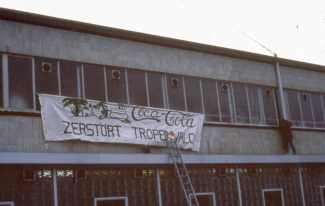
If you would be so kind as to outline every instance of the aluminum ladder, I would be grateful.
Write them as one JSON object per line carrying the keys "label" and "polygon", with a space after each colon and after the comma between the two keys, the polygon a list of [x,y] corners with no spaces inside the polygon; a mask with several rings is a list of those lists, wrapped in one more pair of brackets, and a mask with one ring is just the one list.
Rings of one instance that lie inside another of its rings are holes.
{"label": "aluminum ladder", "polygon": [[189,206],[199,206],[199,204],[194,190],[191,181],[184,163],[181,154],[180,150],[177,144],[176,139],[172,140],[173,139],[166,138],[167,145],[168,145],[173,162],[175,169],[176,174],[178,177],[180,181],[187,200]]}

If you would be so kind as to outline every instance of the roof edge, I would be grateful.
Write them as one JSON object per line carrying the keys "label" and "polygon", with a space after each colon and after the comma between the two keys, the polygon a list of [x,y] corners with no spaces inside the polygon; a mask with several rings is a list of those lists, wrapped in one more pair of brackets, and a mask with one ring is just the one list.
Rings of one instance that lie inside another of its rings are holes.
{"label": "roof edge", "polygon": [[[272,56],[270,56],[232,49],[209,45],[187,41],[148,34],[120,29],[103,26],[87,23],[64,19],[26,12],[4,8],[0,8],[0,19],[48,27],[72,31],[97,35],[108,37],[121,39],[156,45],[193,51],[230,57],[273,64],[277,59]],[[280,65],[285,66],[314,71],[325,72],[325,66],[292,60],[281,58],[277,58]]]}

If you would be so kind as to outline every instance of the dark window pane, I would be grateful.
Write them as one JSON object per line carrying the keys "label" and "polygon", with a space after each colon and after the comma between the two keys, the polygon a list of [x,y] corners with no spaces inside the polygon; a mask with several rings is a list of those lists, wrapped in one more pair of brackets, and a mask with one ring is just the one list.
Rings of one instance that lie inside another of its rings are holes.
{"label": "dark window pane", "polygon": [[281,191],[267,191],[269,192],[264,192],[264,196],[265,206],[272,206],[277,205],[275,206],[280,206],[284,205],[282,203],[282,198]]}
{"label": "dark window pane", "polygon": [[219,110],[218,106],[217,91],[216,82],[212,80],[201,80],[203,97],[204,106],[205,116],[205,121],[221,122],[220,121]]}
{"label": "dark window pane", "polygon": [[251,85],[247,85],[248,92],[248,96],[250,108],[252,124],[263,124],[263,122],[261,116],[261,109],[260,94],[260,87],[258,86]]}
{"label": "dark window pane", "polygon": [[[107,84],[108,100],[109,102],[113,102],[127,104],[127,97],[126,86],[125,73],[125,69],[106,68],[106,76]],[[119,78],[113,78],[113,70],[115,73],[119,73]]]}
{"label": "dark window pane", "polygon": [[147,97],[146,84],[145,73],[144,71],[136,70],[127,70],[129,94],[129,104],[133,105],[148,106]]}
{"label": "dark window pane", "polygon": [[166,108],[165,104],[164,100],[165,102],[164,94],[165,96],[164,87],[165,89],[164,82],[164,75],[157,73],[148,73],[150,72],[147,73],[148,85],[149,95],[150,107],[162,108]]}
{"label": "dark window pane", "polygon": [[262,87],[262,94],[264,113],[266,125],[275,125],[279,124],[277,122],[276,107],[274,99],[274,88]]}
{"label": "dark window pane", "polygon": [[305,92],[299,92],[299,96],[301,105],[301,109],[303,118],[303,127],[314,127],[311,105],[311,103],[309,93]]}
{"label": "dark window pane", "polygon": [[[167,85],[168,97],[169,109],[176,110],[185,111],[185,105],[184,94],[182,77],[181,76],[173,75],[167,75]],[[173,85],[172,83],[173,80]],[[177,87],[176,85],[177,83]]]}
{"label": "dark window pane", "polygon": [[75,97],[79,97],[80,87],[80,65],[76,63],[72,62],[64,61],[60,61],[60,75],[61,91],[61,95],[64,96]]}
{"label": "dark window pane", "polygon": [[230,123],[233,122],[233,104],[231,94],[231,83],[227,82],[219,82],[218,80],[217,84],[219,97],[221,115],[222,119],[222,122],[226,122]]}
{"label": "dark window pane", "polygon": [[[212,206],[214,205],[213,196],[211,195],[198,195],[196,196],[198,201],[199,205],[204,206]],[[192,203],[193,204],[194,204],[193,200]]]}
{"label": "dark window pane", "polygon": [[311,97],[312,106],[314,117],[315,122],[315,126],[318,127],[324,128],[325,127],[324,120],[322,105],[321,97],[319,93],[310,93]]}
{"label": "dark window pane", "polygon": [[3,107],[3,91],[2,84],[3,86],[2,79],[2,55],[0,55],[0,107]]}
{"label": "dark window pane", "polygon": [[288,103],[290,115],[290,120],[293,124],[295,126],[302,126],[301,117],[300,109],[299,105],[298,92],[293,90],[287,90]]}
{"label": "dark window pane", "polygon": [[184,78],[185,84],[186,99],[187,105],[187,111],[192,112],[199,113],[203,113],[202,104],[201,92],[200,85],[200,79],[198,78],[186,77]]}
{"label": "dark window pane", "polygon": [[103,66],[87,65],[83,65],[84,79],[85,98],[88,99],[103,101],[106,101],[105,90],[104,70]]}
{"label": "dark window pane", "polygon": [[[58,80],[57,61],[55,60],[39,58],[35,58],[35,81],[36,97],[37,93],[50,94],[57,95],[59,94],[58,90]],[[39,101],[37,96],[36,102],[36,109],[40,111],[40,105]],[[50,72],[46,72],[46,70],[42,70],[43,66],[45,69],[46,65],[50,65]]]}
{"label": "dark window pane", "polygon": [[233,87],[235,103],[236,113],[237,123],[242,123],[246,124],[250,123],[250,120],[248,108],[247,96],[246,89],[246,85],[242,84],[237,84],[233,83]]}
{"label": "dark window pane", "polygon": [[18,108],[33,109],[33,99],[32,66],[32,60],[27,58],[12,57],[10,55],[8,58],[9,69],[8,74],[9,72],[9,106],[12,108]]}
{"label": "dark window pane", "polygon": [[[322,105],[323,109],[322,107],[324,113],[323,114],[325,113],[325,94],[321,94],[321,99]],[[325,127],[323,124],[320,124],[320,127]],[[325,115],[324,118],[325,120]]]}

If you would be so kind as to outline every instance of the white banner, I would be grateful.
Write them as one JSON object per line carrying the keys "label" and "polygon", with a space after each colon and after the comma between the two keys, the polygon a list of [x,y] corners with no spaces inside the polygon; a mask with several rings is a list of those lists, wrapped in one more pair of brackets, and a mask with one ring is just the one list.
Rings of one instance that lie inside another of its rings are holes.
{"label": "white banner", "polygon": [[180,148],[186,149],[190,148],[194,151],[199,151],[204,115],[179,111],[136,106],[82,99],[51,95],[39,94],[44,133],[46,141],[57,141],[77,139],[94,142],[111,142],[163,146],[167,146],[166,141],[166,136],[175,136]]}

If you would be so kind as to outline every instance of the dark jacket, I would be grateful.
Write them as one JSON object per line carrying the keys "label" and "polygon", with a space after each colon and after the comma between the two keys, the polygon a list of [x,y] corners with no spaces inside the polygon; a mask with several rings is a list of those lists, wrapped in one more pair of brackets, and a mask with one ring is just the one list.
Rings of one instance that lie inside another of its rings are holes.
{"label": "dark jacket", "polygon": [[290,141],[294,138],[293,137],[291,130],[291,126],[294,125],[289,121],[282,119],[281,119],[279,123],[279,126],[282,133],[282,137],[288,141]]}

